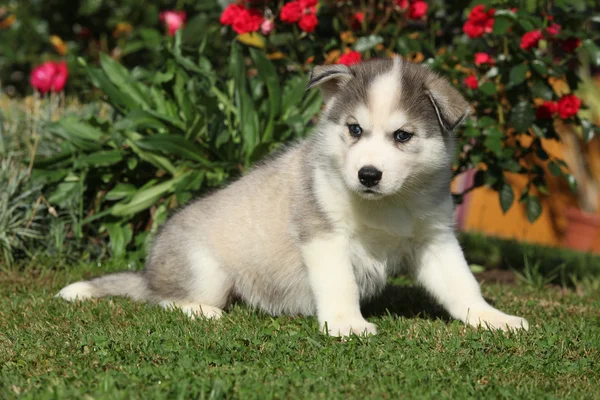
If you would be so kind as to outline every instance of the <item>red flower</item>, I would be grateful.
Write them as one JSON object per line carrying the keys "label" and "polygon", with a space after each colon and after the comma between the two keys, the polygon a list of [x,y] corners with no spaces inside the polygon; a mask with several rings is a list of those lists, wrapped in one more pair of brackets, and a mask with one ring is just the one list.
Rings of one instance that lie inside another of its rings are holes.
{"label": "red flower", "polygon": [[395,4],[401,9],[404,10],[408,8],[409,6],[409,0],[395,0]]}
{"label": "red flower", "polygon": [[464,84],[468,87],[472,89],[477,89],[478,87],[478,81],[475,75],[470,75],[464,79]]}
{"label": "red flower", "polygon": [[177,30],[178,30],[183,26],[185,26],[186,19],[186,15],[185,11],[164,11],[159,14],[159,20],[165,24],[167,28],[168,35],[173,36]]}
{"label": "red flower", "polygon": [[346,53],[339,57],[338,64],[350,65],[358,63],[362,60],[362,54],[356,51],[351,51],[347,53]]}
{"label": "red flower", "polygon": [[581,40],[577,38],[569,38],[563,41],[561,46],[564,51],[570,53],[577,49],[581,44]]}
{"label": "red flower", "polygon": [[416,1],[410,5],[409,12],[409,18],[412,19],[418,19],[422,18],[426,14],[428,7],[427,3],[423,1]]}
{"label": "red flower", "polygon": [[557,106],[557,110],[558,114],[561,118],[566,119],[573,116],[577,114],[581,105],[581,100],[575,95],[571,94],[562,97],[558,102]]}
{"label": "red flower", "polygon": [[235,20],[232,27],[235,32],[239,34],[242,34],[250,32],[255,32],[259,30],[264,20],[263,16],[256,10],[251,10],[245,9],[240,11]]}
{"label": "red flower", "polygon": [[314,13],[309,13],[311,14],[306,14],[302,16],[298,25],[302,30],[309,33],[313,32],[318,23],[318,19]]}
{"label": "red flower", "polygon": [[524,34],[521,39],[520,48],[526,50],[537,46],[539,42],[542,38],[542,32],[539,30],[533,30],[535,31],[531,31]]}
{"label": "red flower", "polygon": [[493,64],[495,63],[493,58],[488,54],[484,52],[479,52],[474,54],[476,55],[474,56],[475,60],[475,65],[489,64]]}
{"label": "red flower", "polygon": [[550,119],[553,117],[557,110],[558,106],[556,102],[550,101],[545,101],[542,105],[537,108],[536,113],[536,118],[539,119]]}
{"label": "red flower", "polygon": [[561,30],[561,25],[554,23],[546,28],[546,33],[551,37],[555,36],[559,34]]}
{"label": "red flower", "polygon": [[364,20],[364,13],[362,12],[356,12],[353,17],[353,19],[354,19],[360,23],[362,23]]}
{"label": "red flower", "polygon": [[463,26],[463,30],[469,37],[474,38],[482,36],[484,32],[487,33],[491,33],[493,29],[494,23],[493,17],[495,13],[495,9],[491,9],[486,12],[483,5],[477,5],[471,10],[469,14],[468,19]]}
{"label": "red flower", "polygon": [[292,1],[292,2],[285,4],[282,8],[280,13],[280,17],[283,22],[291,23],[295,23],[299,21],[302,17],[303,13],[303,7],[299,1]]}
{"label": "red flower", "polygon": [[313,32],[318,22],[318,20],[315,13],[316,11],[317,0],[295,0],[284,5],[281,10],[280,17],[283,22],[292,23],[297,23],[302,30],[306,32]]}
{"label": "red flower", "polygon": [[42,64],[33,69],[30,76],[30,82],[32,86],[43,94],[47,93],[48,91],[59,92],[63,90],[68,77],[68,69],[65,62],[54,62],[50,61]]}
{"label": "red flower", "polygon": [[220,23],[227,26],[232,25],[237,17],[241,11],[245,10],[244,6],[236,4],[231,4],[222,12],[220,19]]}

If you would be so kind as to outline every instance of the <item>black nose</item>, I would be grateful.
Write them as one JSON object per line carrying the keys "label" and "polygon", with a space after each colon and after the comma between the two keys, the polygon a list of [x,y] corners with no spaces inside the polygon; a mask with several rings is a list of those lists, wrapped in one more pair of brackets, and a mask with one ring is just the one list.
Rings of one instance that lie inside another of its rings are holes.
{"label": "black nose", "polygon": [[379,170],[373,166],[366,166],[361,168],[358,172],[358,177],[361,183],[362,184],[367,187],[372,187],[378,184],[381,179],[382,175],[382,171]]}

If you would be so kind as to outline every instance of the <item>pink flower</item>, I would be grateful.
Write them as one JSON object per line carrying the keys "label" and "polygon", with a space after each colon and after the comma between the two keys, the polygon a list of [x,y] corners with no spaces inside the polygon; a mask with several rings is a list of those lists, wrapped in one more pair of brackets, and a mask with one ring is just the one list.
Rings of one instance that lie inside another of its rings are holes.
{"label": "pink flower", "polygon": [[474,59],[475,65],[480,66],[478,65],[487,64],[491,64],[493,65],[495,63],[493,58],[488,54],[484,52],[477,52],[479,53],[475,53]]}
{"label": "pink flower", "polygon": [[176,31],[185,26],[186,20],[186,11],[164,11],[159,14],[159,20],[165,24],[167,28],[168,35],[174,36]]}
{"label": "pink flower", "polygon": [[65,62],[54,62],[50,61],[42,64],[33,69],[30,76],[30,82],[32,86],[43,94],[47,93],[48,91],[59,92],[63,90],[68,77],[68,69]]}
{"label": "pink flower", "polygon": [[362,54],[356,51],[350,51],[350,52],[343,54],[338,60],[338,64],[350,65],[358,63],[362,60]]}
{"label": "pink flower", "polygon": [[561,30],[561,25],[554,23],[553,24],[549,26],[546,28],[546,32],[550,37],[555,36],[559,34]]}
{"label": "pink flower", "polygon": [[427,13],[428,5],[423,1],[415,1],[410,5],[409,12],[409,18],[412,19],[421,19]]}
{"label": "pink flower", "polygon": [[537,46],[539,42],[542,38],[542,32],[539,30],[535,30],[526,33],[522,36],[520,46],[521,49],[526,50]]}
{"label": "pink flower", "polygon": [[268,35],[274,28],[274,24],[273,20],[267,19],[269,20],[264,20],[260,27],[262,35]]}
{"label": "pink flower", "polygon": [[464,79],[464,84],[468,87],[472,89],[477,89],[478,87],[478,81],[475,75],[470,75]]}

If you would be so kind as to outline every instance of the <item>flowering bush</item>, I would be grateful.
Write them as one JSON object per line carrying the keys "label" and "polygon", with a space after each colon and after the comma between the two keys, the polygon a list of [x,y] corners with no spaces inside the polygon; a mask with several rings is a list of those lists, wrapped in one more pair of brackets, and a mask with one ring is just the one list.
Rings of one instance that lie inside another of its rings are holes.
{"label": "flowering bush", "polygon": [[[318,92],[303,93],[308,71],[316,64],[353,63],[398,55],[415,62],[422,62],[449,78],[472,104],[472,116],[458,132],[459,152],[454,169],[456,175],[476,168],[474,187],[485,185],[498,191],[501,207],[507,211],[515,201],[522,203],[533,222],[541,212],[540,197],[548,194],[546,175],[559,175],[575,186],[565,163],[548,155],[543,144],[560,136],[556,126],[562,123],[575,127],[583,140],[590,140],[599,129],[580,115],[585,106],[575,93],[579,80],[577,71],[581,57],[600,65],[596,22],[590,16],[598,7],[594,2],[557,3],[539,10],[533,1],[521,6],[515,2],[490,2],[461,9],[447,1],[371,0],[363,3],[332,0],[295,0],[279,2],[261,0],[233,1],[221,8],[209,1],[202,3],[201,13],[188,9],[175,20],[163,13],[162,26],[157,9],[154,28],[134,28],[129,40],[116,46],[123,54],[130,45],[138,49],[137,67],[129,70],[114,60],[128,61],[126,57],[102,56],[100,69],[89,61],[84,69],[90,81],[116,111],[115,119],[94,117],[84,120],[65,119],[52,128],[66,153],[55,161],[38,160],[38,174],[63,177],[48,186],[49,198],[64,199],[72,182],[83,182],[90,209],[85,211],[85,224],[101,224],[114,241],[132,243],[132,233],[153,229],[172,207],[244,170],[259,158],[290,139],[307,134],[322,104]],[[514,193],[506,178],[507,173],[523,174],[529,181],[523,193]],[[161,7],[161,12],[178,11],[174,4]],[[148,36],[154,45],[145,47]]]}

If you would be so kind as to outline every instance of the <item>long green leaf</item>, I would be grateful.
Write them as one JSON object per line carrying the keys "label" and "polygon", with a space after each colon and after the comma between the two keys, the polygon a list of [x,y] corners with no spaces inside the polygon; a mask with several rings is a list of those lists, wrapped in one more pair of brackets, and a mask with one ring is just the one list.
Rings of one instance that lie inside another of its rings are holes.
{"label": "long green leaf", "polygon": [[254,148],[260,141],[259,134],[259,128],[258,117],[254,107],[254,104],[248,90],[246,83],[246,71],[243,62],[243,58],[238,44],[233,44],[231,54],[230,61],[231,71],[236,83],[235,88],[235,92],[236,104],[239,111],[240,121],[240,125],[244,142],[243,147],[246,158],[246,163],[248,163],[252,152]]}
{"label": "long green leaf", "polygon": [[187,159],[196,161],[200,163],[204,166],[210,166],[211,164],[202,154],[202,148],[194,143],[187,140],[182,136],[169,134],[162,135],[155,135],[146,137],[135,142],[141,149],[175,155]]}
{"label": "long green leaf", "polygon": [[254,48],[250,48],[250,54],[258,71],[260,76],[265,83],[268,89],[270,109],[269,120],[267,124],[267,128],[263,133],[262,142],[269,142],[273,140],[272,131],[275,119],[279,116],[281,107],[281,90],[276,69],[271,61],[265,56],[264,51]]}
{"label": "long green leaf", "polygon": [[115,216],[124,216],[136,214],[152,206],[164,195],[173,191],[178,182],[185,178],[190,173],[188,172],[177,177],[137,192],[128,203],[121,202],[114,205],[111,209],[111,214]]}
{"label": "long green leaf", "polygon": [[133,79],[126,68],[104,53],[100,53],[100,61],[102,69],[110,81],[120,90],[135,100],[137,104],[143,108],[150,108],[146,98],[146,97],[135,81]]}

